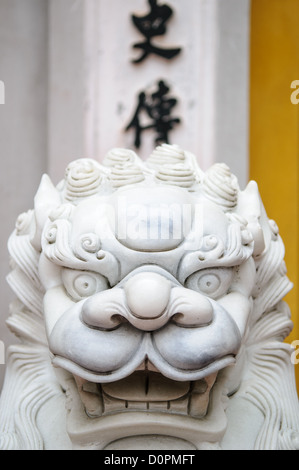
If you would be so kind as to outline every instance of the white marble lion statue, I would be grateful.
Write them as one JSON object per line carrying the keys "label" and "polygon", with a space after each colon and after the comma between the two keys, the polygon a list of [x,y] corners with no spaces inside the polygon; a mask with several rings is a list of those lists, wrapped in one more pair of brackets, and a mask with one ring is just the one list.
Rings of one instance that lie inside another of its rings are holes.
{"label": "white marble lion statue", "polygon": [[101,164],[91,159],[80,159],[69,164],[63,180],[55,187],[47,175],[43,176],[34,201],[34,209],[20,215],[9,241],[12,268],[7,280],[16,295],[6,324],[19,339],[8,350],[6,375],[0,403],[0,448],[23,450],[91,449],[98,450],[137,449],[221,450],[234,449],[299,449],[299,412],[290,345],[284,341],[292,329],[289,308],[283,299],[292,286],[286,275],[283,244],[274,221],[268,219],[254,180],[242,191],[236,178],[225,164],[216,164],[204,173],[198,166],[194,156],[175,145],[163,144],[156,148],[146,161],[142,161],[132,150],[111,149]]}

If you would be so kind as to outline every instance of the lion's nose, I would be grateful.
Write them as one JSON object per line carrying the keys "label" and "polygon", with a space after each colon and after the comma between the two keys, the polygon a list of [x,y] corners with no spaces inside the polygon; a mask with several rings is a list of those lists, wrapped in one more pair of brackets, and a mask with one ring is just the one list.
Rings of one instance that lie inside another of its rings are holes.
{"label": "lion's nose", "polygon": [[137,328],[144,331],[152,331],[161,327],[167,323],[169,319],[168,305],[172,286],[171,282],[162,276],[155,273],[147,272],[136,274],[126,281],[122,288],[117,287],[106,291],[97,293],[85,301],[82,307],[82,319],[84,323],[91,327],[103,329],[113,329],[120,325],[124,318],[130,323]]}
{"label": "lion's nose", "polygon": [[175,286],[170,280],[159,274],[152,272],[142,272],[132,276],[120,286],[95,294],[84,302],[81,315],[82,321],[90,327],[110,330],[118,327],[125,319],[138,329],[145,331],[153,331],[161,328],[171,319],[178,325],[184,327],[198,327],[208,325],[213,319],[213,308],[211,303],[207,298],[196,292],[183,287]]}
{"label": "lion's nose", "polygon": [[153,320],[159,318],[165,310],[169,302],[171,287],[171,282],[160,275],[155,273],[139,273],[128,280],[124,288],[128,307],[129,307],[130,311],[134,317],[144,320]]}

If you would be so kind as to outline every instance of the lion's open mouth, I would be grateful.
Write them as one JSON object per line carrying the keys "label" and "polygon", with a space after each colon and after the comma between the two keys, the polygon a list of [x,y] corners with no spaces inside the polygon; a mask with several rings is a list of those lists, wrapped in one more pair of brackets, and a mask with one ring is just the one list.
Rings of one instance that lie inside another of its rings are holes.
{"label": "lion's open mouth", "polygon": [[201,418],[206,415],[209,401],[209,395],[216,379],[217,373],[214,373],[203,379],[185,382],[172,380],[160,374],[149,361],[145,361],[140,368],[124,379],[109,383],[97,384],[76,377],[76,381],[81,399],[84,405],[86,413],[91,417],[98,417],[118,413],[122,413],[135,411],[158,412],[164,412],[170,414],[178,414],[188,416],[195,418]]}

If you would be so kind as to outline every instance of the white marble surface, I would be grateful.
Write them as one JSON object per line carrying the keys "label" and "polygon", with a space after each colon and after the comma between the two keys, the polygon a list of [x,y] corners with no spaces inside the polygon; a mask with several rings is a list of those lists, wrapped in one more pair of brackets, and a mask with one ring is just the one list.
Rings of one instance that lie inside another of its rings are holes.
{"label": "white marble surface", "polygon": [[[152,56],[142,63],[134,66],[131,61],[138,56],[131,46],[143,38],[132,25],[130,17],[134,13],[141,15],[149,11],[149,2],[113,0],[114,9],[112,14],[110,3],[105,0],[63,0],[49,0],[49,173],[56,182],[69,161],[83,156],[102,161],[104,155],[113,147],[133,148],[134,134],[123,132],[136,106],[137,93],[154,84],[158,79],[163,78],[171,85],[171,95],[179,99],[174,113],[182,117],[182,123],[174,129],[171,135],[171,143],[176,143],[196,154],[201,166],[205,171],[213,162],[226,162],[238,177],[241,187],[245,187],[248,177],[248,103],[249,69],[250,0],[188,0],[188,9],[182,0],[170,0],[174,15],[167,25],[166,37],[155,38],[159,45],[182,47],[182,53],[172,61],[164,62],[161,58]],[[147,158],[154,146],[152,136],[145,135],[139,153],[142,158]]]}

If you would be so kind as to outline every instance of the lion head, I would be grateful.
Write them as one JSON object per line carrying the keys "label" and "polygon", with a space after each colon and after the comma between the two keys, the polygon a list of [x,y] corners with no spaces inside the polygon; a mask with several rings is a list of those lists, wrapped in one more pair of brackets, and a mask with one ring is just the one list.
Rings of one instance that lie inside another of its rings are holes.
{"label": "lion head", "polygon": [[[91,159],[80,159],[69,164],[64,178],[56,188],[45,174],[35,198],[34,210],[20,216],[9,243],[13,269],[8,279],[19,300],[14,306],[8,324],[23,340],[23,345],[12,348],[11,359],[14,364],[21,355],[26,363],[30,349],[32,380],[22,385],[24,398],[36,380],[33,367],[42,367],[35,390],[44,387],[44,398],[40,408],[58,394],[67,397],[67,434],[71,448],[93,447],[103,449],[145,445],[152,440],[166,441],[176,448],[226,448],[247,446],[262,448],[268,440],[274,448],[297,447],[298,418],[289,411],[289,402],[280,407],[279,430],[269,432],[269,426],[265,424],[267,413],[273,417],[272,401],[279,402],[282,385],[276,382],[282,370],[297,404],[288,346],[282,341],[292,329],[288,308],[282,299],[291,287],[284,264],[284,248],[275,222],[268,219],[255,182],[250,182],[244,191],[240,189],[236,178],[225,164],[215,164],[206,172],[201,171],[192,155],[178,147],[163,144],[144,163],[130,150],[112,149],[101,164]],[[253,435],[242,434],[236,415],[248,412],[256,423]],[[35,428],[41,442],[45,442],[45,429],[39,429],[36,411]]]}

